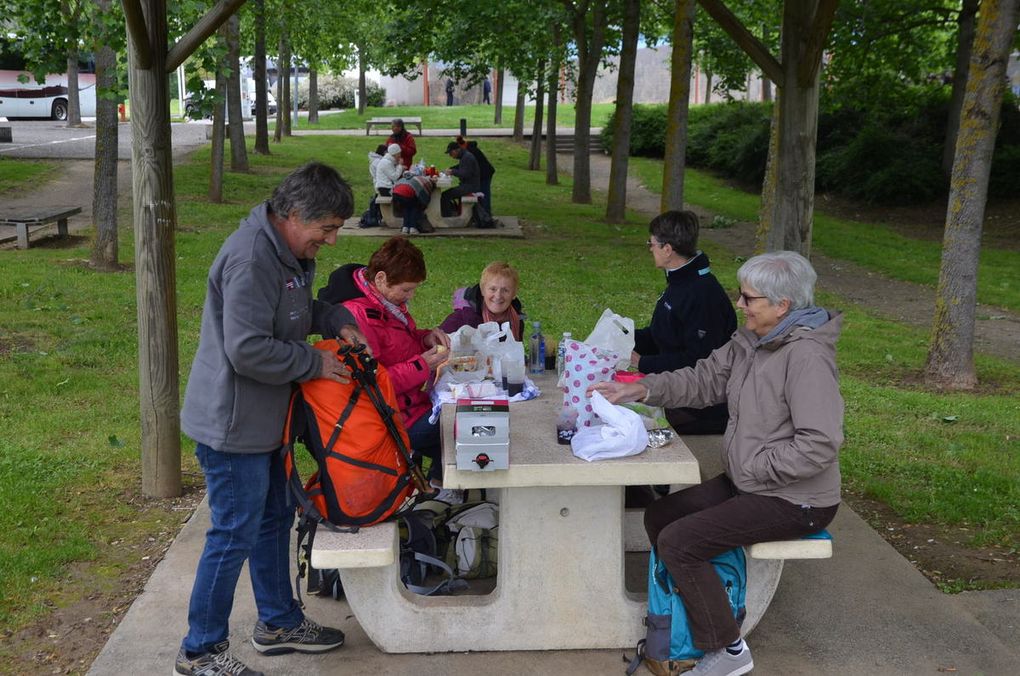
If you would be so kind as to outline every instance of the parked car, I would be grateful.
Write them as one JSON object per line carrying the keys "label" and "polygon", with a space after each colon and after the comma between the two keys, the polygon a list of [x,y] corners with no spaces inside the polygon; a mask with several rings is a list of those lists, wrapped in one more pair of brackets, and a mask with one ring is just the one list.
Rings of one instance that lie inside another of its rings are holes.
{"label": "parked car", "polygon": [[[198,106],[198,103],[193,101],[192,95],[190,93],[186,95],[184,102],[185,115],[189,118],[195,118],[194,113]],[[277,102],[272,92],[267,89],[267,115],[275,115],[277,111]],[[254,117],[254,108],[248,108],[248,101],[245,97],[246,92],[242,90],[242,116],[246,119]],[[249,87],[247,88],[251,93],[251,101],[254,102],[254,95],[255,89],[253,83],[249,82]],[[208,119],[211,115],[204,116]]]}

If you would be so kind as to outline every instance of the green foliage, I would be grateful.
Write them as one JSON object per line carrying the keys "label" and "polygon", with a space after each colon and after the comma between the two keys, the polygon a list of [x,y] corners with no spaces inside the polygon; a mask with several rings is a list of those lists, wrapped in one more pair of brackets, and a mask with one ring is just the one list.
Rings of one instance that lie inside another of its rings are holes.
{"label": "green foliage", "polygon": [[[630,152],[631,156],[662,158],[664,154],[664,139],[666,134],[667,106],[661,105],[633,105],[630,135]],[[610,152],[612,148],[616,117],[614,111],[606,122],[601,131],[600,140],[602,147],[606,152]]]}
{"label": "green foliage", "polygon": [[[320,110],[339,109],[352,109],[355,105],[355,94],[358,84],[356,80],[336,76],[329,74],[324,75],[320,74],[317,83]],[[366,80],[367,105],[377,107],[384,105],[387,91],[374,81]],[[306,77],[300,81],[298,92],[299,107],[307,110],[309,94],[309,81]]]}

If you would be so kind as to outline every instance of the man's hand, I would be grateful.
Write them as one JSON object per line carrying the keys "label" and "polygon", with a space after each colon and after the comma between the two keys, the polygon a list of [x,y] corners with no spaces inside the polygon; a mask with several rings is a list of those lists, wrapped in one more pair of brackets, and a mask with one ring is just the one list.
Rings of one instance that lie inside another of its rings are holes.
{"label": "man's hand", "polygon": [[363,345],[370,356],[372,355],[372,351],[365,338],[356,325],[348,324],[342,327],[340,331],[340,337],[352,345]]}
{"label": "man's hand", "polygon": [[587,389],[586,394],[590,397],[592,393],[596,391],[603,395],[609,402],[614,404],[638,401],[643,400],[648,394],[648,388],[640,382],[630,383],[624,383],[613,381],[606,381],[592,385]]}
{"label": "man's hand", "polygon": [[446,351],[450,350],[451,342],[448,334],[438,328],[433,328],[429,334],[425,336],[423,342],[426,347],[431,347],[442,346]]}
{"label": "man's hand", "polygon": [[632,351],[630,358],[630,365],[638,369],[641,355],[634,351]]}
{"label": "man's hand", "polygon": [[349,383],[351,379],[351,374],[349,369],[340,360],[337,354],[330,351],[320,351],[322,358],[322,367],[320,375],[321,378],[332,380],[344,384]]}

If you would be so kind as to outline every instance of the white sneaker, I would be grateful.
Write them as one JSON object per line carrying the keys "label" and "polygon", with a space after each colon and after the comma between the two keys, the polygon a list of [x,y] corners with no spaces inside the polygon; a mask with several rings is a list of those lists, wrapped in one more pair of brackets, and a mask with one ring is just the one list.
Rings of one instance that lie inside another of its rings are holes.
{"label": "white sneaker", "polygon": [[451,505],[458,505],[463,503],[464,501],[463,491],[454,489],[448,489],[442,488],[433,497],[432,499],[445,502]]}
{"label": "white sneaker", "polygon": [[740,653],[736,655],[731,654],[725,649],[706,653],[698,662],[692,671],[688,672],[689,676],[740,676],[749,672],[753,669],[753,662],[749,648],[745,643]]}
{"label": "white sneaker", "polygon": [[413,234],[418,235],[416,234],[421,234],[419,229],[414,227],[411,227],[406,229],[408,232],[408,234]]}
{"label": "white sneaker", "polygon": [[401,230],[402,234],[409,234],[411,230],[411,228],[407,227],[402,227]]}

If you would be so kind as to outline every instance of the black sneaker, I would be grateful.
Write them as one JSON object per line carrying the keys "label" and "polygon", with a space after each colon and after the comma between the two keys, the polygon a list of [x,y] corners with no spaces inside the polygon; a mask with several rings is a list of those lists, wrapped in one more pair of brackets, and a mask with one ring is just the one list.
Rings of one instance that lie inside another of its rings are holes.
{"label": "black sneaker", "polygon": [[210,651],[193,658],[188,658],[183,646],[180,650],[176,658],[174,674],[181,676],[264,676],[263,672],[252,670],[231,655],[227,650],[229,645],[229,641],[222,641],[214,646]]}
{"label": "black sneaker", "polygon": [[252,643],[256,650],[266,655],[275,655],[293,652],[314,653],[325,652],[342,646],[345,638],[344,633],[338,629],[324,627],[306,618],[300,625],[291,629],[273,629],[261,621],[257,622],[252,639]]}

